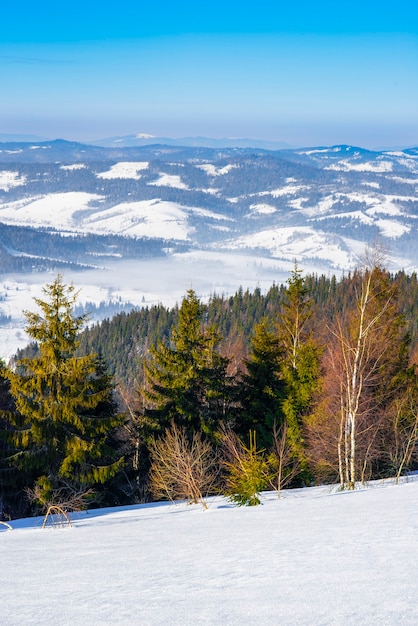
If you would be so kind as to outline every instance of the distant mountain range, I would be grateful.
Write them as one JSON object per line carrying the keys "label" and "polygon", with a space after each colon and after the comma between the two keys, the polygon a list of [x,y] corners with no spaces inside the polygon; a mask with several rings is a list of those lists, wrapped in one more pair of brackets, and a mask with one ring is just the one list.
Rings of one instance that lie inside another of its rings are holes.
{"label": "distant mountain range", "polygon": [[[202,284],[202,292],[231,288],[231,284],[266,284],[282,278],[296,260],[304,271],[330,274],[348,271],[356,266],[367,245],[377,239],[388,249],[389,269],[418,270],[418,148],[388,151],[372,151],[345,145],[306,148],[269,150],[259,147],[222,147],[158,144],[126,146],[112,138],[113,146],[89,145],[61,140],[0,143],[0,256],[3,275],[72,269],[91,269],[98,274],[111,266],[113,272],[125,262],[142,264],[145,260],[164,259],[167,264],[164,277],[172,276],[164,292],[154,289],[152,298],[162,298],[174,283],[175,276],[181,277],[183,292],[191,285]],[[110,291],[117,288],[120,277],[116,271],[109,286]],[[152,301],[141,282],[142,300]],[[154,139],[137,137],[132,142]],[[138,265],[135,274],[140,275],[142,265]]]}
{"label": "distant mountain range", "polygon": [[140,133],[126,136],[119,136],[93,141],[91,145],[97,145],[107,147],[134,147],[150,145],[164,145],[194,147],[225,148],[259,148],[269,150],[273,150],[290,148],[291,146],[285,142],[253,139],[245,138],[227,138],[187,137],[175,138],[154,136],[146,133]]}
{"label": "distant mountain range", "polygon": [[[350,146],[321,147],[269,151],[259,148],[222,148],[157,145],[113,148],[56,140],[51,142],[4,142],[0,144],[0,222],[4,225],[28,228],[42,236],[58,233],[79,237],[83,234],[139,239],[148,245],[152,240],[162,242],[175,250],[194,249],[255,252],[265,258],[308,259],[320,269],[329,271],[352,268],[364,244],[378,238],[385,242],[398,263],[414,269],[418,261],[417,238],[418,199],[418,149],[378,152]],[[75,262],[63,246],[62,254],[55,252],[60,263]],[[23,248],[14,250],[14,257],[31,253]],[[3,252],[8,248],[3,239]]]}
{"label": "distant mountain range", "polygon": [[[242,138],[223,138],[189,137],[177,138],[156,136],[146,133],[139,133],[125,136],[118,136],[100,139],[88,142],[89,145],[118,148],[125,147],[138,147],[152,145],[167,145],[176,146],[220,148],[229,147],[253,147],[271,150],[290,148],[291,146],[285,142]],[[0,133],[0,142],[47,142],[49,138],[44,138],[31,135],[5,134]]]}

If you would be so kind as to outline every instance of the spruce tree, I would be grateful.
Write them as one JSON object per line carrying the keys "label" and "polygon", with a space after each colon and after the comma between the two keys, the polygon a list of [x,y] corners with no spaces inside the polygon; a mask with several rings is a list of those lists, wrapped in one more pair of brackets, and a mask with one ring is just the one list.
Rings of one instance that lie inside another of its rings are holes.
{"label": "spruce tree", "polygon": [[146,403],[146,415],[152,428],[156,433],[164,431],[172,421],[179,426],[184,426],[189,433],[201,430],[210,435],[214,433],[220,421],[227,416],[228,383],[227,372],[228,360],[216,351],[221,338],[213,327],[207,327],[202,322],[202,306],[194,291],[189,289],[179,310],[177,323],[172,330],[171,341],[169,346],[161,341],[151,351],[151,358],[145,363],[145,388],[142,392]]}
{"label": "spruce tree", "polygon": [[13,429],[10,436],[14,443],[15,453],[9,462],[31,478],[28,486],[36,482],[45,501],[55,489],[63,490],[63,486],[89,489],[94,485],[104,483],[118,471],[122,461],[114,458],[114,453],[109,444],[109,435],[121,421],[112,398],[113,391],[109,377],[105,374],[101,360],[96,355],[74,356],[78,343],[78,334],[85,321],[85,316],[74,316],[73,310],[77,295],[73,285],[67,286],[63,282],[59,274],[55,281],[43,289],[46,299],[34,299],[41,312],[25,312],[27,323],[26,332],[38,345],[38,354],[31,358],[23,358],[17,361],[15,371],[7,370],[6,375],[10,382],[10,391],[15,403],[15,411],[9,412],[6,416]]}
{"label": "spruce tree", "polygon": [[279,427],[283,420],[282,404],[284,397],[284,383],[281,377],[281,371],[282,351],[277,334],[270,330],[267,322],[264,318],[260,323],[256,325],[254,335],[251,341],[251,350],[249,358],[245,361],[247,372],[243,375],[239,391],[241,410],[235,428],[236,432],[242,437],[246,436],[249,431],[255,431],[261,447],[268,447],[272,446],[274,425]]}
{"label": "spruce tree", "polygon": [[282,404],[287,426],[286,430],[289,443],[294,456],[300,464],[303,474],[307,475],[307,462],[303,437],[302,422],[303,417],[309,409],[314,393],[318,386],[320,350],[309,329],[309,322],[312,315],[312,303],[301,272],[296,264],[289,279],[279,320],[278,329],[279,338],[283,353],[282,375],[286,386],[286,397]]}

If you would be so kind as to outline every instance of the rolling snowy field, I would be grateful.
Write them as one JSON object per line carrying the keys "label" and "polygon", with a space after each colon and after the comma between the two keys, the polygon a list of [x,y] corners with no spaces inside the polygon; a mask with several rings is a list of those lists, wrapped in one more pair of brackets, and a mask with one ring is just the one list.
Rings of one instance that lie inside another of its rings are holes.
{"label": "rolling snowy field", "polygon": [[13,531],[0,530],[0,545],[3,576],[0,588],[1,614],[0,621],[3,626],[60,624],[95,625],[103,624],[178,625],[194,624],[221,625],[388,625],[416,625],[418,621],[417,585],[418,569],[418,480],[410,479],[401,485],[379,482],[353,492],[338,492],[330,486],[285,491],[280,501],[273,492],[263,494],[261,507],[237,508],[221,497],[209,499],[209,510],[180,503],[154,503],[114,509],[93,510],[74,515],[72,527],[41,529],[42,518],[13,521]]}

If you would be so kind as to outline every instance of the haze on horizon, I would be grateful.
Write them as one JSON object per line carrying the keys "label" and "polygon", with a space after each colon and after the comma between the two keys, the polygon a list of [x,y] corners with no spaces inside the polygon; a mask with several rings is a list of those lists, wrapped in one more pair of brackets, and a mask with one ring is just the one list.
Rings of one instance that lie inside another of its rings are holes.
{"label": "haze on horizon", "polygon": [[172,137],[198,136],[215,137],[239,137],[283,141],[292,146],[346,143],[372,148],[418,146],[418,7],[409,0],[399,0],[396,5],[374,0],[339,4],[326,0],[314,4],[303,0],[292,6],[269,0],[253,5],[215,0],[201,6],[189,0],[172,3],[165,0],[157,4],[125,0],[103,4],[95,0],[58,5],[48,0],[38,4],[25,0],[2,7],[3,31],[0,40],[0,79],[2,87],[0,106],[0,133],[34,135],[49,138],[61,138],[88,142],[105,137],[142,133]]}

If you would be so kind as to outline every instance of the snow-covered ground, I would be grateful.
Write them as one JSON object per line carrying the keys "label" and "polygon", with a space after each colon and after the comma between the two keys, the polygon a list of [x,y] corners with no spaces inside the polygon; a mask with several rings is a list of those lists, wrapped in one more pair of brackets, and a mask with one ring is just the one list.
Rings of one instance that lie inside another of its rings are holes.
{"label": "snow-covered ground", "polygon": [[221,497],[210,499],[208,510],[184,504],[158,503],[85,512],[73,516],[73,527],[41,529],[42,518],[13,521],[14,530],[0,532],[2,575],[0,593],[2,626],[42,625],[49,624],[88,626],[103,624],[146,625],[267,625],[415,626],[418,622],[417,583],[418,565],[418,480],[396,486],[386,483],[374,483],[372,488],[339,493],[329,486],[286,491],[279,501],[275,493],[263,493],[261,507],[237,508]]}
{"label": "snow-covered ground", "polygon": [[139,172],[148,168],[149,166],[149,162],[120,162],[113,165],[108,171],[99,173],[97,176],[100,178],[107,179],[128,178],[137,179],[141,178],[141,174]]}
{"label": "snow-covered ground", "polygon": [[358,257],[358,253],[364,251],[364,244],[345,239],[347,250],[343,250],[337,239],[330,234],[318,232],[314,228],[307,226],[300,227],[273,227],[238,238],[228,243],[228,247],[232,249],[258,249],[267,250],[272,258],[291,261],[299,258],[303,249],[304,258],[321,259],[331,267],[336,275],[344,269],[355,267]]}
{"label": "snow-covered ground", "polygon": [[323,168],[326,169],[340,171],[347,171],[370,172],[376,172],[378,173],[391,172],[393,168],[393,164],[387,161],[383,161],[372,163],[367,162],[355,163],[348,161],[342,160]]}

